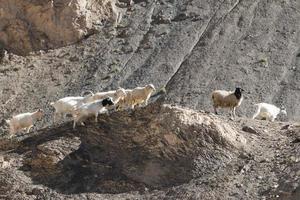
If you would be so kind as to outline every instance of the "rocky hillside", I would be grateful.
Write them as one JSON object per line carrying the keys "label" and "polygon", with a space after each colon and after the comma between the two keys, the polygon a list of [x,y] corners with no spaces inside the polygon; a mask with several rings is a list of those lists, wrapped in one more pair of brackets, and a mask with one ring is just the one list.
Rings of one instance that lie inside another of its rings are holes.
{"label": "rocky hillside", "polygon": [[[0,0],[0,164],[0,196],[7,199],[117,199],[217,199],[223,196],[233,199],[298,199],[300,194],[299,185],[299,153],[300,87],[300,0],[276,0],[270,1],[248,0],[224,0],[220,1],[188,0],[56,0],[49,1],[37,0],[24,1],[18,0]],[[53,109],[49,103],[65,96],[79,95],[85,90],[100,91],[114,89],[118,87],[131,88],[144,85],[152,82],[159,91],[166,88],[166,94],[158,100],[152,97],[148,107],[131,112],[120,112],[107,116],[102,116],[99,124],[89,123],[73,132],[69,121],[52,124]],[[215,89],[233,90],[237,85],[245,89],[245,99],[237,110],[238,118],[234,121],[228,120],[225,112],[220,116],[211,115],[210,92]],[[29,135],[19,134],[11,139],[7,139],[7,125],[4,120],[18,113],[33,111],[38,108],[44,109],[46,114]],[[249,119],[253,112],[253,104],[262,101],[285,106],[289,116],[278,119],[285,122],[271,123]]]}
{"label": "rocky hillside", "polygon": [[[50,114],[49,102],[68,95],[78,95],[84,90],[100,91],[119,87],[131,88],[153,82],[157,88],[166,86],[167,90],[166,102],[179,104],[195,109],[212,110],[209,95],[212,90],[218,88],[231,90],[240,85],[247,91],[245,100],[237,113],[241,116],[251,116],[253,112],[252,104],[263,101],[278,105],[282,104],[286,106],[289,120],[300,120],[299,103],[300,98],[299,64],[300,60],[299,39],[300,2],[296,0],[282,1],[260,1],[256,0],[242,1],[213,1],[189,0],[161,1],[135,1],[131,4],[121,1],[118,8],[123,17],[115,30],[109,23],[101,28],[99,32],[75,44],[57,49],[36,52],[26,57],[14,55],[9,46],[4,47],[10,52],[3,57],[0,72],[0,82],[1,118],[7,118],[14,114],[42,107]],[[23,49],[18,40],[13,40],[8,43]],[[4,41],[4,37],[0,35],[0,41]],[[39,1],[31,1],[38,5]]]}
{"label": "rocky hillside", "polygon": [[299,184],[300,178],[299,169],[299,124],[285,124],[239,119],[235,122],[213,115],[168,105],[162,105],[158,102],[130,113],[126,111],[100,116],[99,124],[92,121],[74,131],[70,122],[54,127],[45,128],[33,133],[18,136],[13,139],[1,139],[0,148],[2,152],[0,156],[0,192],[1,198],[12,199],[117,199],[217,199],[221,196],[233,199],[260,199],[280,197],[279,199],[295,199],[299,197]]}

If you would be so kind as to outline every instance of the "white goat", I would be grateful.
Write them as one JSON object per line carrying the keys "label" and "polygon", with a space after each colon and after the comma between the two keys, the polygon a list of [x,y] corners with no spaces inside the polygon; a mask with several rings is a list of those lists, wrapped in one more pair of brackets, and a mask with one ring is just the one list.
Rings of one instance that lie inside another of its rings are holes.
{"label": "white goat", "polygon": [[76,108],[73,112],[74,121],[73,124],[73,129],[75,129],[76,125],[76,123],[83,120],[83,119],[93,115],[95,116],[95,122],[97,122],[97,120],[99,112],[104,111],[102,110],[112,105],[114,105],[114,103],[110,97],[109,97],[102,100],[98,100],[94,102],[90,103],[84,104]]}
{"label": "white goat", "polygon": [[67,97],[60,99],[55,102],[52,102],[49,104],[55,108],[55,111],[53,121],[54,122],[56,121],[58,116],[65,118],[67,114],[72,114],[72,113],[74,109],[79,103],[80,102],[82,102],[83,98],[84,97]]}
{"label": "white goat", "polygon": [[55,102],[52,102],[49,104],[55,108],[55,110],[53,122],[55,122],[58,116],[59,115],[65,118],[67,114],[72,114],[72,113],[76,107],[77,107],[84,104],[84,103],[88,103],[94,101],[93,96],[89,96],[85,97],[67,97],[60,99]]}
{"label": "white goat", "polygon": [[33,127],[35,122],[43,117],[44,113],[42,109],[38,109],[38,110],[32,113],[23,113],[12,117],[12,119],[5,121],[9,124],[10,128],[10,134],[12,135],[19,131],[23,129],[24,129],[28,130],[25,132],[29,133],[30,129]]}
{"label": "white goat", "polygon": [[99,100],[110,97],[114,103],[118,103],[120,99],[124,98],[126,95],[125,89],[121,88],[117,88],[119,89],[105,92],[99,92],[94,94],[91,98],[93,101]]}
{"label": "white goat", "polygon": [[236,115],[235,113],[236,107],[240,106],[243,99],[243,97],[242,93],[244,90],[238,87],[237,87],[234,92],[230,91],[221,90],[217,90],[213,91],[211,95],[214,109],[215,114],[219,114],[217,113],[217,109],[218,107],[225,108],[230,108],[232,117],[235,117]]}
{"label": "white goat", "polygon": [[117,105],[118,109],[120,109],[120,110],[129,108],[133,109],[138,105],[142,105],[146,106],[148,103],[148,101],[153,91],[155,91],[155,88],[153,84],[149,84],[144,87],[137,87],[131,90],[129,89],[125,90],[126,92],[126,94],[125,98],[121,99]]}
{"label": "white goat", "polygon": [[266,103],[260,103],[256,104],[253,104],[258,107],[255,113],[252,118],[253,119],[265,119],[273,122],[276,118],[278,114],[283,113],[281,114],[287,115],[286,109],[284,108],[279,108],[274,105]]}

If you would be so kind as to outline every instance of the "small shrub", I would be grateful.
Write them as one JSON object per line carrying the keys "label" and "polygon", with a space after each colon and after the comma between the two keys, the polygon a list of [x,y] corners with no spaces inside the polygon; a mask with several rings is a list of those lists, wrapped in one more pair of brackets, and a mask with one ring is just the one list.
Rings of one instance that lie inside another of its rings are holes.
{"label": "small shrub", "polygon": [[268,61],[267,58],[263,58],[258,61],[260,63],[265,67],[269,66],[268,65]]}

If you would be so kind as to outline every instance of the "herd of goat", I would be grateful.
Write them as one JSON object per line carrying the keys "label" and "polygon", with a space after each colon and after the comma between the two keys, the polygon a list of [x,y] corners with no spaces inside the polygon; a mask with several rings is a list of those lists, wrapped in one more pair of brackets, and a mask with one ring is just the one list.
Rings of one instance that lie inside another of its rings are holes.
{"label": "herd of goat", "polygon": [[[66,97],[50,103],[51,106],[55,108],[54,118],[54,122],[60,117],[65,118],[67,114],[71,114],[73,118],[73,128],[76,129],[76,123],[83,123],[84,119],[94,115],[96,123],[98,115],[102,113],[107,113],[109,109],[122,110],[133,109],[137,106],[146,106],[151,95],[155,90],[154,84],[149,84],[144,87],[137,87],[133,89],[126,89],[120,88],[115,90],[104,92],[93,93],[89,96],[70,97]],[[234,91],[216,90],[212,92],[211,97],[215,114],[217,114],[217,108],[230,108],[232,117],[235,117],[235,109],[240,106],[243,100],[243,89],[238,87]],[[12,117],[12,119],[5,121],[9,124],[10,130],[10,136],[14,135],[18,131],[25,129],[28,133],[33,126],[35,122],[43,118],[44,112],[41,108],[36,111],[31,113],[23,113]],[[254,104],[257,108],[255,113],[252,118],[255,119],[265,119],[270,121],[274,121],[279,113],[287,114],[285,108],[279,108],[271,104],[265,103]]]}

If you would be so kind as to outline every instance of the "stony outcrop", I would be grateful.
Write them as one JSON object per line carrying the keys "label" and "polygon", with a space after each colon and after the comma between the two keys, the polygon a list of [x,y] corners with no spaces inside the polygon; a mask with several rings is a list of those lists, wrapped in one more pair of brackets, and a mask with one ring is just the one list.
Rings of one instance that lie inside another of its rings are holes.
{"label": "stony outcrop", "polygon": [[46,0],[48,1],[40,0],[27,1],[19,0],[0,0],[0,41],[8,51],[18,54],[25,55],[32,51],[52,49],[74,43],[95,32],[95,30],[107,20],[113,17],[111,4],[110,0]]}

